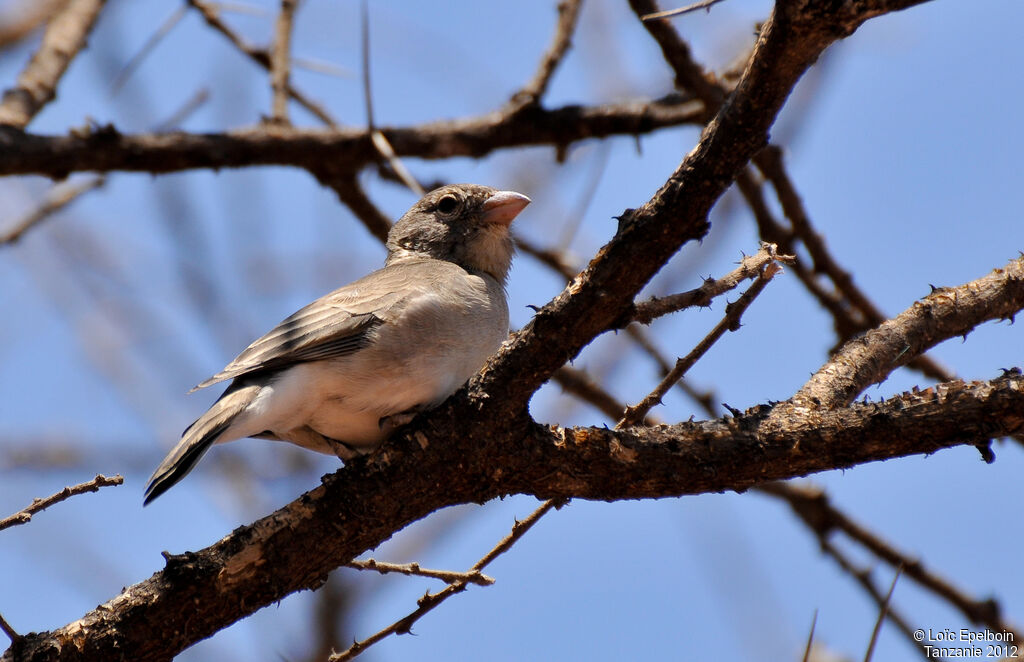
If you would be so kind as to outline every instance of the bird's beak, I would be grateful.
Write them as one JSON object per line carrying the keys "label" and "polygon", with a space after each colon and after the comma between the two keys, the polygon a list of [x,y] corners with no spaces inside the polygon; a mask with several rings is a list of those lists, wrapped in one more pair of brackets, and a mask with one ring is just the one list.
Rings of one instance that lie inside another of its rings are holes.
{"label": "bird's beak", "polygon": [[531,201],[527,196],[511,191],[498,191],[490,196],[482,205],[483,213],[482,219],[486,223],[498,224],[508,227],[514,219]]}

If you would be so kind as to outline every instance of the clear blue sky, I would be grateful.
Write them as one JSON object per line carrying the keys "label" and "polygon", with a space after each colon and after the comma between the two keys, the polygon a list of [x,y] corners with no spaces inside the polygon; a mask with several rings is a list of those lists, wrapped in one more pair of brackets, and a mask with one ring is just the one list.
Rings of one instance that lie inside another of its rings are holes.
{"label": "clear blue sky", "polygon": [[[253,338],[307,301],[380,265],[383,249],[305,172],[266,168],[157,177],[120,174],[0,256],[0,516],[97,472],[125,474],[126,485],[71,500],[0,536],[0,612],[20,632],[60,627],[162,567],[160,552],[199,549],[311,488],[338,462],[251,440],[214,450],[195,474],[147,509],[140,507],[145,478],[184,428],[217,394],[184,395],[189,387],[216,371]],[[773,132],[810,214],[837,258],[885,311],[894,315],[936,286],[961,284],[1004,264],[1024,248],[1024,189],[1020,178],[1024,4],[1010,0],[977,3],[942,0],[875,20],[827,53],[798,89]],[[753,493],[613,504],[576,502],[549,516],[488,570],[498,583],[454,597],[404,636],[380,644],[365,659],[618,660],[798,659],[816,609],[818,640],[835,652],[860,660],[877,613],[865,594],[818,551],[815,541],[782,505]],[[978,598],[998,595],[1011,622],[1024,624],[1024,581],[1019,566],[1022,449],[1004,442],[988,466],[971,447],[814,476],[840,507]],[[373,91],[378,124],[399,125],[488,112],[528,80],[553,31],[554,1],[515,3],[372,3]],[[129,132],[149,130],[203,87],[211,98],[183,124],[189,131],[219,131],[253,124],[271,108],[267,76],[189,14],[116,95],[108,92],[117,70],[179,5],[147,0],[109,5],[85,51],[31,131],[61,134],[91,118]],[[569,247],[584,260],[614,233],[613,216],[648,199],[695,142],[695,129],[576,146],[560,168],[550,148],[500,153],[483,161],[409,162],[417,176],[516,188],[535,199],[515,227],[538,243],[552,242],[577,213],[583,220]],[[725,337],[691,373],[695,385],[714,388],[718,400],[740,408],[787,397],[823,362],[834,339],[829,322],[791,275],[784,274],[753,304],[741,331]],[[553,82],[548,105],[658,96],[670,91],[671,74],[623,1],[587,1],[574,49]],[[295,81],[347,125],[364,124],[357,4],[307,0],[300,11],[293,53],[345,68],[349,78],[299,71]],[[536,505],[534,498],[517,497],[439,513],[395,536],[372,556],[452,569],[466,569]],[[312,598],[305,594],[290,597],[185,652],[182,660],[305,659]],[[731,193],[713,214],[713,231],[702,246],[687,246],[650,290],[687,290],[757,248],[753,221]],[[771,4],[733,0],[675,22],[701,61],[720,72],[752,42],[754,26]],[[937,348],[933,355],[965,378],[990,378],[1022,360],[1020,327],[993,323]],[[413,609],[417,597],[437,583],[369,575],[352,578],[361,600],[352,634],[363,638]],[[657,382],[652,364],[612,338],[601,338],[576,363],[604,375],[617,396],[635,403]],[[523,325],[563,284],[521,255],[509,281],[513,325]],[[665,353],[682,355],[720,319],[723,302],[657,322],[651,330]],[[967,627],[963,618],[904,580],[893,599],[915,626],[935,629]],[[606,419],[546,386],[531,404],[539,421],[602,425]],[[0,181],[4,224],[20,217],[49,186],[42,178]],[[227,16],[256,45],[269,39],[276,3],[258,2],[266,14]],[[214,263],[213,314],[190,292],[187,277],[202,260]],[[412,195],[367,176],[368,191],[394,217],[414,202]],[[902,659],[914,651],[887,625],[874,659]],[[63,448],[66,467],[21,464],[25,450]],[[877,398],[927,381],[902,371],[868,394]],[[0,82],[8,86],[29,56],[25,48],[0,58]],[[695,405],[673,395],[654,413],[667,420],[687,419]],[[241,462],[261,479],[242,483],[227,479]],[[314,119],[292,107],[295,122],[313,127]],[[875,577],[887,586],[892,571],[879,566]]]}

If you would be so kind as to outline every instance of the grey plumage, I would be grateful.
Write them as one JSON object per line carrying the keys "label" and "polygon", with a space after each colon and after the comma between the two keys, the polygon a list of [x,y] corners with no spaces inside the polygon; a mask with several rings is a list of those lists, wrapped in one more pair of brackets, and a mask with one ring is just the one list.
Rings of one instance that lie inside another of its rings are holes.
{"label": "grey plumage", "polygon": [[389,234],[385,267],[326,295],[296,312],[249,346],[220,372],[197,385],[193,391],[229,379],[234,380],[218,401],[191,426],[153,474],[146,491],[147,504],[183,478],[213,444],[245,437],[275,438],[346,459],[374,449],[385,438],[385,420],[439,404],[474,374],[505,339],[509,325],[504,286],[514,250],[507,226],[530,200],[521,194],[472,185],[452,185],[428,193],[397,222]]}

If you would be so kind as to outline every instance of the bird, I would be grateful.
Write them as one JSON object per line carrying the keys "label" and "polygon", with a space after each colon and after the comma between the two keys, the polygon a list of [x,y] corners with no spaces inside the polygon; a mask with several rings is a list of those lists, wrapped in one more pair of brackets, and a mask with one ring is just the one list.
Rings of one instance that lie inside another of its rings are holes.
{"label": "bird", "polygon": [[376,449],[393,429],[409,421],[416,413],[438,405],[473,376],[508,336],[509,321],[505,286],[515,249],[508,227],[531,200],[520,193],[472,184],[444,185],[424,195],[392,226],[386,241],[385,266],[308,304],[253,342],[221,371],[198,384],[191,392],[231,379],[222,396],[187,429],[150,478],[143,498],[146,506],[190,472],[213,444],[251,437],[283,441],[348,460]]}

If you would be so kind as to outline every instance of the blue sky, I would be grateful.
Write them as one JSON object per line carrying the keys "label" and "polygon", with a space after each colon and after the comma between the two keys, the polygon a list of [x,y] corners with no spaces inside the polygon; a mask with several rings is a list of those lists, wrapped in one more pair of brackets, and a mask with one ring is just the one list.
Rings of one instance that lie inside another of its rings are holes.
{"label": "blue sky", "polygon": [[[159,553],[201,548],[313,487],[338,462],[250,440],[214,450],[195,474],[147,509],[140,508],[144,481],[180,432],[217,394],[184,395],[189,387],[220,368],[252,339],[304,303],[380,265],[384,251],[309,174],[281,168],[150,176],[121,173],[0,255],[0,473],[0,515],[99,472],[125,474],[126,485],[72,500],[0,534],[0,612],[20,632],[63,626],[163,566]],[[941,0],[873,21],[827,52],[794,94],[773,131],[804,203],[835,256],[887,314],[897,314],[934,286],[961,284],[1004,264],[1024,248],[1024,191],[1020,176],[1023,54],[1017,45],[1024,6],[1012,0],[972,3]],[[875,607],[782,505],[754,493],[608,504],[577,501],[549,516],[488,570],[498,583],[462,593],[418,623],[414,636],[392,637],[365,659],[797,659],[816,609],[818,639],[832,651],[860,659],[875,619]],[[1021,446],[1002,442],[989,466],[970,447],[813,476],[848,513],[978,598],[996,594],[1011,622],[1024,623],[1024,581],[1018,565]],[[489,112],[529,79],[554,27],[554,2],[371,3],[373,90],[378,124],[399,125]],[[211,98],[182,125],[188,131],[219,131],[253,124],[270,111],[269,78],[189,14],[115,95],[108,91],[117,71],[179,4],[147,0],[109,5],[85,51],[31,131],[60,134],[91,119],[130,132],[149,130],[204,87]],[[613,216],[648,199],[693,145],[697,130],[684,127],[635,140],[627,137],[575,146],[560,167],[549,148],[499,153],[481,161],[408,162],[417,176],[517,188],[535,200],[515,223],[521,234],[546,245],[582,214],[568,249],[584,261],[615,232]],[[832,325],[791,275],[782,274],[750,308],[740,331],[724,338],[689,374],[696,385],[715,389],[717,401],[741,408],[789,396],[827,359]],[[586,2],[574,48],[553,81],[548,106],[658,96],[670,91],[672,75],[623,2]],[[434,567],[467,569],[537,504],[531,497],[514,498],[438,513],[395,536],[372,556]],[[306,0],[299,15],[293,53],[353,72],[342,78],[299,70],[294,80],[347,125],[364,124],[357,4]],[[282,601],[185,652],[182,660],[306,659],[313,597],[305,593]],[[706,274],[721,275],[758,246],[752,218],[731,192],[712,214],[713,230],[702,246],[688,245],[649,287],[651,293],[690,289]],[[771,4],[732,1],[675,21],[700,61],[720,72],[752,43],[754,26]],[[936,348],[933,355],[965,378],[986,379],[1021,361],[1022,334],[1018,326],[991,323]],[[351,580],[361,593],[352,636],[364,637],[410,611],[432,581],[363,575]],[[603,375],[616,396],[635,403],[657,383],[655,367],[616,337],[602,337],[575,364]],[[564,284],[521,255],[509,280],[512,323],[519,327]],[[650,330],[665,353],[682,356],[718,321],[725,303],[657,321]],[[919,628],[967,627],[960,616],[904,579],[893,601]],[[538,421],[600,426],[606,419],[548,386],[531,403]],[[33,207],[49,184],[39,177],[0,182],[6,224]],[[394,218],[414,201],[412,195],[368,175],[363,179],[372,197]],[[254,43],[269,39],[276,3],[264,2],[265,14],[226,17]],[[874,659],[906,658],[914,651],[887,625]],[[928,382],[903,370],[868,392],[874,399]],[[655,413],[668,421],[704,415],[674,394]],[[0,57],[0,81],[12,82],[31,51],[24,48]],[[41,467],[16,460],[39,449],[61,449],[65,465]],[[209,263],[211,308],[186,279]],[[295,123],[315,127],[315,120],[293,106]],[[242,463],[259,479],[232,479]],[[874,576],[887,586],[892,570],[879,565]]]}

